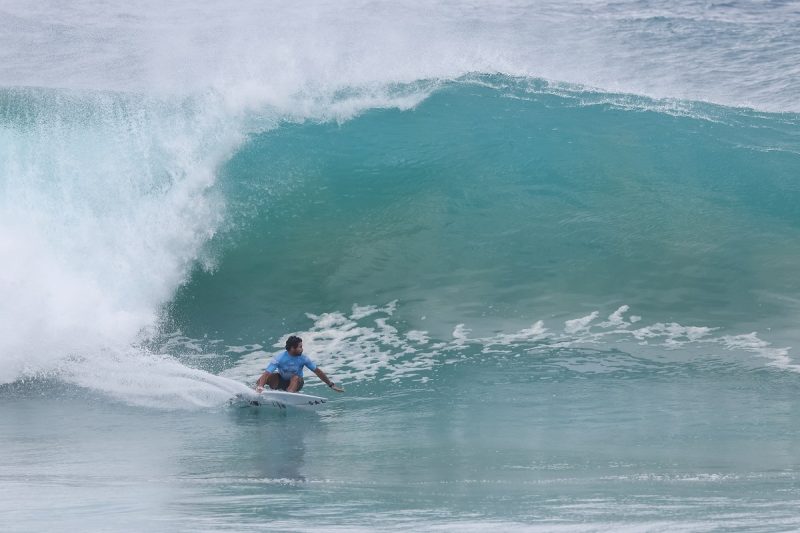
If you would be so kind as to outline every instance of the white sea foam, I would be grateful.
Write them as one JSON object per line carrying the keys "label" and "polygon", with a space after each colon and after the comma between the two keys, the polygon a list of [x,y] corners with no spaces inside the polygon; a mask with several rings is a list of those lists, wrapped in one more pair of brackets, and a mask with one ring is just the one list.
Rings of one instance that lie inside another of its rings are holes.
{"label": "white sea foam", "polygon": [[[427,332],[418,331],[410,337],[386,322],[395,310],[396,302],[392,302],[380,308],[371,306],[364,307],[354,306],[351,317],[339,312],[325,313],[319,315],[307,314],[315,322],[309,330],[294,333],[302,336],[306,353],[322,355],[316,362],[339,381],[349,382],[367,379],[397,379],[401,377],[418,376],[421,372],[431,369],[435,361],[427,357],[412,357],[419,350],[419,345],[427,343]],[[250,353],[240,359],[235,367],[223,372],[224,376],[243,382],[253,382],[263,369],[271,354],[259,350]],[[284,338],[274,344],[274,352],[283,348]],[[237,347],[227,347],[228,351],[237,351]]]}
{"label": "white sea foam", "polygon": [[566,321],[564,331],[569,334],[573,334],[582,331],[589,330],[589,324],[595,320],[599,314],[597,310],[589,315],[579,318]]}
{"label": "white sea foam", "polygon": [[[633,363],[628,355],[612,348],[635,346],[642,343],[663,353],[683,349],[697,350],[701,346],[704,353],[716,346],[719,352],[735,351],[768,359],[769,364],[781,369],[800,372],[800,367],[791,360],[789,348],[775,347],[755,334],[714,336],[714,328],[660,322],[632,329],[632,324],[642,320],[637,316],[625,317],[630,308],[625,304],[609,315],[606,321],[596,322],[600,311],[566,321],[561,329],[548,329],[542,320],[518,331],[497,333],[489,336],[473,336],[465,324],[457,324],[449,340],[432,340],[428,332],[412,330],[404,334],[398,328],[388,324],[396,309],[397,301],[382,308],[375,306],[353,308],[370,311],[355,313],[348,317],[343,313],[334,312],[308,316],[314,322],[308,330],[293,332],[303,338],[306,351],[327,371],[345,383],[368,380],[395,381],[403,379],[420,381],[430,379],[431,370],[440,365],[469,363],[473,358],[523,354],[531,356],[548,353],[565,353],[562,359],[549,359],[563,368],[579,373],[608,373],[626,369]],[[253,382],[271,354],[260,349],[243,356],[234,367],[222,374],[239,382]],[[583,349],[594,347],[598,357],[588,358],[585,351],[569,352],[572,348]],[[242,353],[241,347],[232,346],[225,349],[232,353]],[[274,344],[274,351],[279,351],[283,345],[282,339]]]}
{"label": "white sea foam", "polygon": [[21,91],[15,102],[30,114],[18,122],[0,126],[7,143],[0,164],[3,193],[0,197],[0,249],[4,258],[0,276],[0,382],[8,382],[27,372],[48,371],[62,359],[77,355],[84,357],[130,346],[144,329],[155,325],[161,305],[167,301],[198,259],[202,261],[202,245],[216,232],[225,212],[221,200],[212,190],[215,170],[242,138],[236,124],[215,114],[213,107],[196,102],[155,103],[113,95],[57,95],[49,92]]}
{"label": "white sea foam", "polygon": [[149,352],[143,349],[129,348],[116,351],[105,351],[101,357],[93,351],[86,357],[73,357],[60,362],[56,370],[60,379],[92,390],[101,392],[124,403],[156,408],[205,408],[225,405],[235,394],[252,392],[251,388],[239,382],[184,365],[169,356]]}

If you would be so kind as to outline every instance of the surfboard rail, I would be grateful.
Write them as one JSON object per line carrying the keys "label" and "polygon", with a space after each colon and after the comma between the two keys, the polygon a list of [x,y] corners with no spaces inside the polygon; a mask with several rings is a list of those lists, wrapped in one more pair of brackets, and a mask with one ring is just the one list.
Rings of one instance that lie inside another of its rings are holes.
{"label": "surfboard rail", "polygon": [[242,394],[237,394],[231,401],[232,404],[239,404],[248,406],[259,407],[263,406],[284,409],[288,407],[311,408],[315,408],[327,403],[328,399],[322,397],[299,393],[271,390],[267,390],[260,393],[253,392],[252,395]]}

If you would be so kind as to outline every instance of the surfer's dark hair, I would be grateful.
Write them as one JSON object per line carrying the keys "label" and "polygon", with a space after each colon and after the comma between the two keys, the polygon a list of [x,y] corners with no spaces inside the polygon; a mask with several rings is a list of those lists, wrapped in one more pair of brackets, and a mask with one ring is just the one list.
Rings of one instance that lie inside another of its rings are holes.
{"label": "surfer's dark hair", "polygon": [[302,339],[300,337],[296,336],[290,336],[286,341],[285,347],[287,351],[296,347],[301,343],[302,343]]}

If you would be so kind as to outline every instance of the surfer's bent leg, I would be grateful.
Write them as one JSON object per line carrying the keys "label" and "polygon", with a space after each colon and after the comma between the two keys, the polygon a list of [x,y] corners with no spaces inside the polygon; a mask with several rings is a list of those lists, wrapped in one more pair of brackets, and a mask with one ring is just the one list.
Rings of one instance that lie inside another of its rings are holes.
{"label": "surfer's bent leg", "polygon": [[268,386],[268,380],[271,374],[265,371],[259,378],[256,383],[256,389],[260,391],[262,389],[266,386]]}
{"label": "surfer's bent leg", "polygon": [[286,389],[288,393],[289,392],[297,392],[304,386],[304,379],[297,375],[293,375],[290,380],[289,385]]}
{"label": "surfer's bent leg", "polygon": [[267,377],[266,384],[273,390],[280,388],[280,373],[272,373]]}

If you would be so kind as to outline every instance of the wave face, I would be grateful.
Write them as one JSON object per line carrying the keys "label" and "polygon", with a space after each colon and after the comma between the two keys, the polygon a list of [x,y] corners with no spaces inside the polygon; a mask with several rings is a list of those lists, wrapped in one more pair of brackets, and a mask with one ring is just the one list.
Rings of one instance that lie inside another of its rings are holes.
{"label": "wave face", "polygon": [[[57,372],[62,379],[149,405],[217,404],[252,380],[285,333],[301,332],[312,352],[326,355],[328,368],[352,381],[429,380],[438,367],[484,359],[485,354],[554,353],[590,346],[641,355],[655,347],[669,350],[674,363],[706,353],[746,370],[766,364],[797,371],[791,352],[799,289],[794,270],[800,215],[795,177],[800,169],[797,116],[593,91],[537,79],[477,74],[449,82],[429,81],[387,88],[379,95],[356,91],[334,95],[314,119],[288,117],[275,108],[231,119],[216,94],[177,101],[118,94],[19,89],[4,93],[8,146],[3,216],[6,294],[3,380]],[[644,378],[659,369],[610,356],[601,365],[603,372],[623,368]],[[580,350],[568,367],[586,369]]]}
{"label": "wave face", "polygon": [[[795,178],[800,162],[795,139],[799,118],[708,105],[657,101],[644,98],[576,90],[538,80],[483,75],[445,84],[412,110],[374,110],[343,124],[317,123],[290,124],[252,138],[224,168],[221,179],[234,229],[214,244],[223,259],[215,272],[198,272],[172,304],[172,317],[188,337],[201,338],[208,332],[237,347],[233,339],[248,339],[252,344],[281,342],[275,332],[299,331],[316,339],[315,352],[342,354],[342,370],[363,378],[377,375],[375,365],[359,367],[357,353],[376,353],[386,368],[377,374],[394,377],[397,370],[435,363],[437,350],[471,348],[476,358],[503,336],[507,349],[524,351],[536,344],[538,328],[557,328],[558,335],[545,343],[621,345],[655,339],[668,348],[692,341],[694,350],[746,348],[785,367],[794,367],[785,350],[763,352],[766,341],[733,336],[769,331],[774,342],[790,342],[799,286],[794,275],[800,224]],[[364,324],[362,306],[395,302]],[[240,379],[257,372],[258,362],[245,362],[248,372],[236,374]],[[606,319],[601,335],[580,335]],[[255,359],[267,357],[263,350],[255,350]]]}

